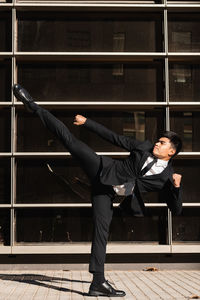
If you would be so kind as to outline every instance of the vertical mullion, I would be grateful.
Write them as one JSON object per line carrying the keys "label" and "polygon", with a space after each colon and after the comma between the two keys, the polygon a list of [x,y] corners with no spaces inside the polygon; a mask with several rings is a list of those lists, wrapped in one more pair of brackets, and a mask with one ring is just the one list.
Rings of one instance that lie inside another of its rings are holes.
{"label": "vertical mullion", "polygon": [[168,243],[170,247],[170,253],[172,253],[172,214],[170,210],[169,209],[168,207]]}
{"label": "vertical mullion", "polygon": [[[164,16],[164,37],[165,57],[165,100],[167,105],[166,106],[165,115],[166,121],[165,128],[166,130],[170,130],[170,120],[169,101],[169,68],[168,49],[168,19],[167,4],[166,6],[167,1],[165,0],[164,5],[165,3]],[[172,251],[172,216],[171,212],[168,207],[168,212],[167,216],[168,220],[168,229],[167,227],[168,233],[168,243],[170,247],[170,254]]]}
{"label": "vertical mullion", "polygon": [[[15,241],[14,240],[15,225],[14,214],[15,216],[14,207],[15,192],[16,188],[15,181],[16,181],[15,174],[15,160],[14,156],[15,148],[15,138],[16,134],[15,127],[15,114],[14,97],[12,92],[12,98],[11,119],[11,151],[12,155],[11,160],[11,202],[10,223],[10,238],[11,252],[12,254],[12,249]],[[14,7],[12,10],[12,51],[13,55],[12,60],[12,87],[15,82],[16,63],[15,54],[15,48],[16,40],[15,42],[16,16],[16,10]]]}

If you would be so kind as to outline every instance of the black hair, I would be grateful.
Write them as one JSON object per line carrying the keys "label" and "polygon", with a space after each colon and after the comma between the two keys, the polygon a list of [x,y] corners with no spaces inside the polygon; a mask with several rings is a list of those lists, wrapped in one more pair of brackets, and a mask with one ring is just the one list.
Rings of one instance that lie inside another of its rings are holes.
{"label": "black hair", "polygon": [[182,146],[182,141],[178,134],[172,131],[165,131],[161,136],[161,137],[165,137],[169,139],[171,144],[172,144],[172,147],[176,149],[176,151],[174,155],[173,156],[173,157],[178,154],[181,150]]}

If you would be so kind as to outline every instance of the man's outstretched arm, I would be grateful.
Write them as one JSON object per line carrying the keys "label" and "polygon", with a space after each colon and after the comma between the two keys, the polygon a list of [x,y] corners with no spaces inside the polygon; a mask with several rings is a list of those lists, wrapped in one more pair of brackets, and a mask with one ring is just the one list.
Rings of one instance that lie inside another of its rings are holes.
{"label": "man's outstretched arm", "polygon": [[82,125],[97,134],[104,139],[110,142],[115,145],[123,148],[129,151],[130,151],[138,146],[137,145],[141,144],[141,142],[136,140],[132,138],[121,135],[119,135],[112,131],[108,129],[102,125],[96,122],[81,115],[76,115],[75,117],[74,124],[78,126]]}

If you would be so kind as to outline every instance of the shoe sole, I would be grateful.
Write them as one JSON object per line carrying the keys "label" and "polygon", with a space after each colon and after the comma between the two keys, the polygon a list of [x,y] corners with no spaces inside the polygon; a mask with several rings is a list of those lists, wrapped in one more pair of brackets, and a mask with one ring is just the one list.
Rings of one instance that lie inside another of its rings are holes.
{"label": "shoe sole", "polygon": [[102,293],[97,291],[89,291],[88,296],[96,296],[111,297],[123,297],[127,294],[123,295],[116,295],[110,294],[112,295]]}

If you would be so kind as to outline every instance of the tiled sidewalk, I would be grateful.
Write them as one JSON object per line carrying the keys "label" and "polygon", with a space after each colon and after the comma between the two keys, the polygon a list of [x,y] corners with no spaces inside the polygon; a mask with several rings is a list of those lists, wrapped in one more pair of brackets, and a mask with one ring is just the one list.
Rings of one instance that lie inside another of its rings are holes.
{"label": "tiled sidewalk", "polygon": [[[97,297],[89,297],[87,294],[91,279],[91,275],[86,271],[29,271],[0,271],[0,300],[53,300],[72,300],[95,299],[99,300],[108,299],[117,299],[117,298]],[[160,299],[178,299],[176,300],[187,299],[200,299],[200,271],[171,271],[156,271],[152,272],[144,271],[106,271],[106,277],[111,283],[114,282],[116,287],[125,291],[127,295],[123,298],[118,298],[120,299],[135,300],[133,299],[144,300],[149,299],[153,300]]]}

